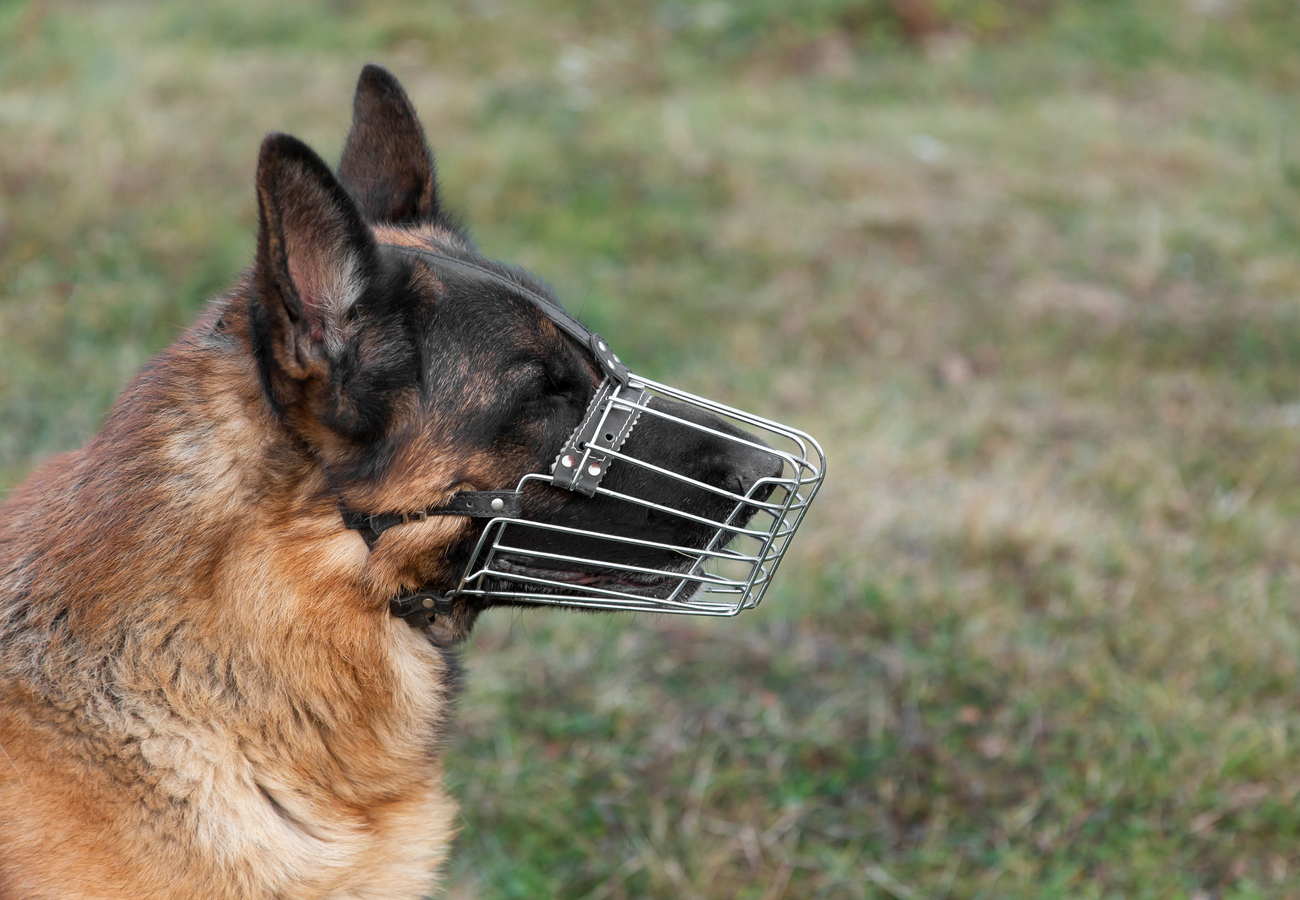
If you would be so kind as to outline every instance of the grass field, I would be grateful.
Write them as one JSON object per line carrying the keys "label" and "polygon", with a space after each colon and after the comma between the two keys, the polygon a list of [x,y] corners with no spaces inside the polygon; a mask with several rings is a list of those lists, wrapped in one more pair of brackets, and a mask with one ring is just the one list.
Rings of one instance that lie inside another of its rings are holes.
{"label": "grass field", "polygon": [[447,776],[464,809],[449,898],[1239,898],[1300,896],[1300,6],[1286,0],[897,0],[685,2],[252,3],[0,2],[0,491],[50,454],[84,442],[125,380],[252,257],[256,147],[267,130],[291,130],[334,159],[347,128],[353,82],[364,61],[384,62],[407,84],[438,154],[445,191],[487,253],[534,267],[640,371],[798,425],[824,441],[830,478],[764,606],[735,620],[488,614],[464,653],[469,678]]}

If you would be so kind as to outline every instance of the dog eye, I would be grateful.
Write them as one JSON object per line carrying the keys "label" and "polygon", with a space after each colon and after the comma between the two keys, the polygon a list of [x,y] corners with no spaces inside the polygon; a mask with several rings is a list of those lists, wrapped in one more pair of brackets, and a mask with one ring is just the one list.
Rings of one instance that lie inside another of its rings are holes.
{"label": "dog eye", "polygon": [[529,363],[516,366],[511,372],[508,380],[506,391],[513,406],[520,409],[548,401],[557,394],[553,380],[548,374],[545,367],[539,363]]}
{"label": "dog eye", "polygon": [[582,407],[588,401],[591,388],[590,379],[583,377],[585,373],[573,366],[567,365],[564,359],[552,359],[534,358],[519,363],[512,370],[511,381],[514,386],[514,403],[524,406],[545,405],[552,408],[568,405]]}
{"label": "dog eye", "polygon": [[567,396],[573,391],[574,387],[572,380],[567,378],[563,375],[554,373],[549,370],[544,370],[544,376],[548,393],[552,395],[560,395]]}
{"label": "dog eye", "polygon": [[521,394],[533,399],[558,395],[567,396],[571,394],[575,387],[571,378],[540,361],[534,361],[520,367],[515,374],[515,383],[519,386]]}

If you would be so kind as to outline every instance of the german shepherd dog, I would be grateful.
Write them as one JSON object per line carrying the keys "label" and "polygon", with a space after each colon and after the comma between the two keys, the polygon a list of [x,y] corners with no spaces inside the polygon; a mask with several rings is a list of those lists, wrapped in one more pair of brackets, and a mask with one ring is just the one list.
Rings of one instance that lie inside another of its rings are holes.
{"label": "german shepherd dog", "polygon": [[[336,173],[300,140],[274,133],[261,146],[256,179],[259,219],[255,262],[178,341],[151,360],[124,390],[91,443],[45,464],[0,505],[0,898],[417,898],[433,890],[454,829],[455,805],[442,788],[441,750],[459,683],[454,650],[491,598],[463,597],[422,628],[390,615],[390,599],[413,591],[453,589],[484,526],[479,518],[414,517],[369,539],[345,525],[340,510],[415,511],[437,506],[461,491],[512,490],[526,473],[547,471],[602,382],[595,359],[526,294],[559,301],[530,273],[485,259],[440,206],[432,156],[410,100],[390,73],[371,65],[359,77],[351,129]],[[666,421],[638,426],[622,453],[686,471],[699,482],[745,491],[772,471],[762,452]],[[532,484],[524,497],[534,517],[560,524],[597,521],[612,534],[671,529],[673,543],[697,546],[704,537],[646,514],[635,521],[603,498]],[[627,467],[611,470],[607,484],[654,499],[663,486]],[[621,578],[595,563],[553,563],[556,576],[596,584]],[[563,529],[551,533],[557,558],[590,558]],[[702,509],[717,501],[703,491],[678,499]],[[466,264],[433,266],[434,257]]]}

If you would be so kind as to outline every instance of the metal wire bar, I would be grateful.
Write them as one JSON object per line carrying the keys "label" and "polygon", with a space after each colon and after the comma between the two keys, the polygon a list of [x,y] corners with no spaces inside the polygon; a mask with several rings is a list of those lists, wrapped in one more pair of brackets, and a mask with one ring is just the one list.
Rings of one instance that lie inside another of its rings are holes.
{"label": "metal wire bar", "polygon": [[[599,560],[600,569],[612,569],[619,572],[663,576],[667,578],[689,580],[702,584],[722,584],[739,583],[735,580],[719,576],[698,576],[668,569],[661,569]],[[592,564],[594,560],[584,557],[577,557],[545,551],[532,550],[498,543],[495,549],[503,552],[512,553],[532,559],[544,559],[556,562],[583,563]],[[761,557],[752,560],[756,563]]]}
{"label": "metal wire bar", "polygon": [[[706,552],[702,549],[645,539],[611,535],[607,532],[592,531],[559,524],[516,519],[493,519],[488,527],[499,524],[503,530],[506,527],[533,528],[561,533],[579,537],[588,537],[616,544],[625,544],[645,548],[662,550],[694,556]],[[737,554],[736,558],[745,559],[757,558],[733,551],[727,551],[725,558],[732,558],[730,554]],[[723,556],[724,550],[713,550],[714,554]],[[586,562],[598,562],[586,558]]]}
{"label": "metal wire bar", "polygon": [[[825,475],[825,455],[815,440],[801,431],[635,375],[628,388],[615,389],[600,414],[600,428],[614,407],[676,424],[726,442],[770,455],[781,462],[783,473],[756,481],[743,495],[611,448],[583,444],[582,466],[595,451],[607,462],[634,466],[731,503],[724,517],[711,517],[599,486],[595,496],[629,504],[711,530],[701,548],[528,519],[490,519],[479,539],[456,592],[534,605],[583,607],[592,609],[671,612],[690,615],[729,616],[758,605]],[[686,571],[523,546],[514,527],[597,541],[602,556],[620,551],[660,551],[690,560]],[[627,393],[644,389],[653,395],[686,404],[747,426],[782,445],[773,448],[755,436],[746,437],[719,430],[629,398]],[[534,473],[522,477],[516,489],[522,492],[528,481],[555,483],[552,476]],[[618,583],[620,577],[656,579],[653,584]],[[575,584],[575,577],[591,578],[593,583]],[[667,593],[661,598],[646,591]],[[769,497],[756,499],[765,490]]]}
{"label": "metal wire bar", "polygon": [[779,457],[795,468],[809,465],[806,455],[795,456],[787,451],[783,451],[766,444],[746,439],[740,436],[718,431],[705,425],[693,422],[675,415],[670,411],[659,410],[648,405],[624,399],[616,393],[610,399],[610,404],[619,406],[624,409],[672,421],[677,424],[703,432],[755,450],[766,452]]}

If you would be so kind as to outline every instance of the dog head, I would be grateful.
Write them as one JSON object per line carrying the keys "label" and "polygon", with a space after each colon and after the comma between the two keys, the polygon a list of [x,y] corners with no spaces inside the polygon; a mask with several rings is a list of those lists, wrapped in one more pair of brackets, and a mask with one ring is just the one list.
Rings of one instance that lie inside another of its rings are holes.
{"label": "dog head", "polygon": [[[352,126],[336,173],[295,137],[272,135],[263,142],[256,176],[260,221],[248,329],[262,386],[274,414],[318,463],[341,508],[379,513],[414,513],[443,503],[458,492],[521,489],[530,527],[499,553],[497,571],[534,582],[537,595],[563,597],[572,584],[657,598],[677,589],[663,573],[683,571],[693,563],[681,550],[718,543],[717,520],[742,529],[754,511],[735,498],[762,505],[784,463],[758,439],[713,414],[660,397],[645,400],[639,421],[618,453],[641,464],[613,463],[598,495],[588,496],[551,486],[546,477],[565,442],[586,414],[605,376],[593,352],[555,324],[560,303],[549,286],[525,271],[484,258],[440,205],[433,158],[414,109],[396,79],[379,67],[367,66],[358,83]],[[483,520],[435,516],[388,529],[370,544],[378,591],[455,590],[485,530]],[[494,602],[490,577],[481,595],[464,597],[440,618],[453,636],[464,636],[480,609]]]}

